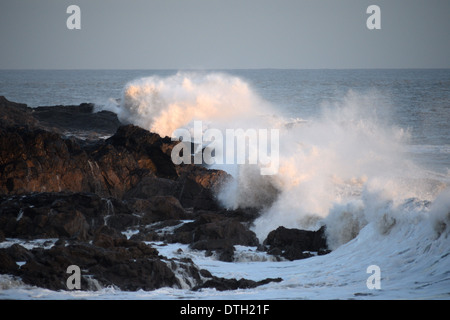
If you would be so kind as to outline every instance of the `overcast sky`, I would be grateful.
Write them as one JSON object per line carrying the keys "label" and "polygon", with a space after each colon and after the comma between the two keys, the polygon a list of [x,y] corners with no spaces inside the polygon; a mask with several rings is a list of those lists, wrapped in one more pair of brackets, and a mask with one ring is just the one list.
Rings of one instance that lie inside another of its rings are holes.
{"label": "overcast sky", "polygon": [[[4,0],[0,0],[0,69],[216,69],[239,68],[450,68],[450,0],[223,0]],[[366,27],[367,7],[374,4],[381,8],[381,30],[370,30]],[[70,15],[66,13],[67,6],[77,4],[81,10],[81,30],[68,30],[66,22]]]}

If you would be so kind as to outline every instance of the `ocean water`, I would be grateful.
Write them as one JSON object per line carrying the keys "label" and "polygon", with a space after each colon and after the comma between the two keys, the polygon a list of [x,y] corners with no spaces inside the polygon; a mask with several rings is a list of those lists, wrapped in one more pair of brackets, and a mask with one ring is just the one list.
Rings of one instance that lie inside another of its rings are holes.
{"label": "ocean water", "polygon": [[[259,280],[269,277],[281,277],[283,281],[248,290],[225,291],[164,288],[149,292],[125,292],[112,288],[103,288],[99,291],[57,292],[26,286],[18,279],[0,275],[0,298],[39,299],[345,299],[450,299],[450,70],[213,70],[191,71],[164,70],[46,71],[4,71],[0,73],[0,94],[13,101],[25,103],[33,107],[45,105],[65,105],[94,102],[98,110],[106,109],[116,112],[121,120],[169,136],[178,128],[192,129],[194,121],[201,121],[205,129],[251,129],[274,128],[279,130],[279,167],[276,175],[261,176],[254,165],[212,165],[231,173],[236,178],[216,195],[223,205],[229,208],[259,206],[262,213],[252,227],[261,241],[279,225],[314,230],[325,224],[327,228],[327,240],[333,250],[330,254],[297,261],[275,261],[255,248],[237,247],[234,263],[225,263],[179,244],[164,245],[153,243],[163,255],[180,257],[179,248],[199,266],[218,276]],[[370,289],[368,266],[377,265],[380,271],[380,289]],[[5,247],[22,240],[9,239],[0,245]],[[43,246],[42,242],[25,243],[27,246]]]}

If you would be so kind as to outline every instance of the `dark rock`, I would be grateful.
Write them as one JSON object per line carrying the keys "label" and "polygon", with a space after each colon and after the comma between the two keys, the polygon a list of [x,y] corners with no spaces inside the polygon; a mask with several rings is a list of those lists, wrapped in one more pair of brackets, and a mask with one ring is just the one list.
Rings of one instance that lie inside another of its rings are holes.
{"label": "dark rock", "polygon": [[[166,286],[179,286],[178,280],[167,264],[158,258],[156,250],[144,244],[126,240],[124,241],[114,241],[113,246],[105,248],[97,246],[85,244],[70,245],[65,247],[53,247],[48,250],[36,249],[32,251],[34,258],[20,268],[19,274],[25,283],[55,290],[67,290],[66,280],[69,276],[66,272],[68,266],[77,265],[81,268],[84,281],[81,286],[87,288],[88,275],[91,276],[103,286],[114,285],[123,290],[151,290]],[[13,264],[9,264],[10,269]]]}
{"label": "dark rock", "polygon": [[24,127],[56,132],[60,134],[77,134],[85,138],[96,139],[103,136],[113,135],[121,124],[116,114],[109,111],[105,111],[95,112],[94,104],[84,103],[79,105],[63,106],[57,106],[30,108],[25,104],[16,103],[7,100],[4,96],[0,96],[0,128],[13,127]]}
{"label": "dark rock", "polygon": [[33,109],[33,117],[39,121],[41,126],[44,126],[54,131],[59,131],[65,134],[69,133],[83,135],[84,137],[97,138],[100,136],[113,135],[121,124],[116,114],[109,111],[105,111],[95,112],[93,104],[88,103],[84,103],[79,105],[65,106],[60,106],[38,107]]}
{"label": "dark rock", "polygon": [[5,248],[0,248],[0,274],[12,274],[14,275],[18,273],[19,267],[16,263],[16,261]]}
{"label": "dark rock", "polygon": [[233,245],[238,244],[248,246],[256,246],[258,242],[256,235],[237,220],[228,218],[223,218],[216,214],[204,214],[196,221],[199,225],[195,230],[194,241],[208,240],[225,240]]}
{"label": "dark rock", "polygon": [[104,233],[97,233],[94,238],[93,241],[93,245],[99,247],[105,248],[109,248],[114,246],[114,237],[111,236]]}
{"label": "dark rock", "polygon": [[215,239],[211,240],[202,240],[194,242],[189,246],[193,249],[198,250],[207,250],[207,256],[211,256],[213,251],[216,252],[218,260],[226,262],[232,262],[234,259],[234,251],[235,251],[234,247],[230,242],[225,239]]}
{"label": "dark rock", "polygon": [[175,196],[183,207],[192,207],[198,209],[215,209],[219,208],[214,192],[227,176],[224,172],[186,166],[182,169],[176,168],[167,154],[161,149],[167,144],[158,136],[139,128],[127,126],[119,128],[118,133],[105,142],[99,142],[93,145],[84,145],[72,139],[64,139],[58,134],[37,129],[31,130],[24,128],[7,128],[0,131],[0,194],[22,194],[36,192],[61,192],[94,193],[104,198],[130,199],[135,198],[147,199],[154,196]]}
{"label": "dark rock", "polygon": [[218,260],[226,262],[233,262],[234,260],[234,254],[235,250],[234,246],[228,245],[226,245],[219,249],[215,249],[218,254]]}
{"label": "dark rock", "polygon": [[68,213],[60,213],[49,216],[48,221],[49,227],[54,228],[59,236],[60,237],[74,238],[80,240],[84,240],[88,238],[89,226],[83,214],[80,211],[76,210],[74,212]]}
{"label": "dark rock", "polygon": [[245,224],[251,224],[254,220],[260,216],[260,210],[255,208],[236,208],[238,209],[230,210],[222,210],[216,211],[220,214],[226,217],[235,219]]}
{"label": "dark rock", "polygon": [[214,278],[206,281],[201,285],[194,287],[193,290],[197,291],[204,288],[213,288],[219,291],[233,290],[242,289],[246,289],[253,288],[273,282],[280,282],[283,280],[280,278],[268,278],[260,281],[256,281],[245,279],[229,279],[216,277],[212,277]]}
{"label": "dark rock", "polygon": [[54,244],[54,246],[58,246],[56,247],[60,246],[62,247],[66,246],[66,242],[67,244],[66,240],[62,239],[58,239]]}
{"label": "dark rock", "polygon": [[202,277],[207,278],[213,278],[212,274],[207,270],[205,269],[200,269],[200,271],[199,272]]}
{"label": "dark rock", "polygon": [[275,256],[282,256],[283,252],[283,250],[279,247],[274,247],[272,248],[271,248],[267,250],[266,249],[267,253],[268,253]]}
{"label": "dark rock", "polygon": [[[0,166],[1,170],[0,179],[0,193],[9,194],[20,194],[30,192],[58,192],[62,191],[83,192],[94,192],[100,195],[121,197],[138,179],[142,173],[138,172],[139,167],[138,160],[126,153],[121,155],[114,147],[108,148],[109,153],[105,154],[104,144],[100,143],[95,147],[98,152],[91,154],[88,148],[84,149],[73,140],[64,140],[59,134],[38,129],[30,130],[26,128],[7,128],[0,131]],[[102,156],[98,154],[103,150]]]}
{"label": "dark rock", "polygon": [[38,124],[38,120],[33,117],[31,108],[28,108],[26,104],[22,104],[9,101],[4,96],[0,96],[0,128],[13,127],[23,126],[30,127],[36,127]]}
{"label": "dark rock", "polygon": [[309,252],[326,252],[327,248],[325,232],[325,226],[316,231],[312,231],[295,229],[290,229],[280,226],[275,230],[271,231],[262,244],[267,247],[267,252],[276,255],[280,255],[287,259],[292,260],[307,258],[313,255]]}
{"label": "dark rock", "polygon": [[[95,279],[102,286],[114,285],[123,290],[151,290],[165,286],[174,287],[180,287],[179,280],[165,262],[160,259],[157,250],[139,241],[128,240],[123,236],[119,236],[116,230],[104,225],[96,231],[93,244],[81,243],[54,246],[50,249],[46,250],[39,248],[30,251],[18,245],[14,245],[6,249],[0,249],[0,273],[19,275],[25,283],[54,290],[66,290],[67,266],[76,265],[82,269],[82,288],[88,289],[90,279]],[[184,260],[185,272],[189,271],[193,279],[200,279],[199,272],[192,262],[188,266]],[[15,261],[26,261],[20,269]]]}
{"label": "dark rock", "polygon": [[49,193],[39,193],[20,196],[14,196],[0,197],[0,227],[8,237],[30,238],[69,238],[85,240],[91,237],[92,231],[104,224],[104,217],[107,213],[107,203],[98,196],[93,194]]}
{"label": "dark rock", "polygon": [[144,223],[150,223],[158,221],[169,220],[177,220],[186,219],[188,216],[178,200],[178,199],[172,196],[153,196],[149,201],[148,207],[149,211],[144,215]]}
{"label": "dark rock", "polygon": [[259,244],[258,240],[254,232],[250,230],[241,222],[234,218],[227,217],[221,214],[209,212],[203,212],[198,216],[194,222],[187,223],[176,229],[173,235],[168,236],[167,240],[171,242],[176,242],[190,244],[191,248],[199,250],[216,251],[218,258],[222,261],[230,262],[233,261],[234,251],[234,245],[255,246]]}
{"label": "dark rock", "polygon": [[141,218],[135,215],[129,214],[116,214],[105,217],[105,223],[109,226],[117,230],[121,230],[123,231],[127,229],[128,228],[133,227],[139,225]]}
{"label": "dark rock", "polygon": [[110,236],[114,238],[121,238],[125,239],[127,237],[118,230],[113,228],[105,224],[97,228],[94,232],[94,237],[100,234],[104,234]]}
{"label": "dark rock", "polygon": [[135,234],[130,237],[130,240],[141,241],[162,241],[161,237],[155,232],[154,231],[142,230],[139,233]]}
{"label": "dark rock", "polygon": [[179,287],[179,282],[172,270],[162,261],[158,259],[145,259],[143,260],[132,260],[120,263],[116,263],[106,268],[99,265],[93,267],[89,270],[98,276],[95,278],[104,285],[113,285],[118,287],[122,290],[130,291],[143,290],[152,290],[164,287]]}
{"label": "dark rock", "polygon": [[47,259],[43,262],[40,254],[34,249],[33,254],[38,260],[34,259],[28,262],[20,268],[20,275],[23,282],[32,285],[53,290],[67,289],[65,282],[68,276],[66,273],[67,267],[73,264],[62,255],[53,256],[52,259]]}
{"label": "dark rock", "polygon": [[13,245],[5,249],[5,250],[14,261],[31,261],[33,258],[33,254],[28,250],[22,246],[18,244],[13,244]]}
{"label": "dark rock", "polygon": [[[0,126],[0,194],[21,194],[33,192],[84,192],[95,193],[102,197],[127,198],[146,198],[159,195],[176,197],[184,207],[209,210],[219,208],[214,193],[223,181],[230,177],[223,171],[211,170],[195,165],[186,165],[174,166],[170,156],[170,150],[179,142],[173,142],[167,137],[163,138],[156,134],[132,125],[119,126],[115,115],[108,113],[93,113],[93,104],[82,104],[78,106],[62,106],[31,108],[7,101],[3,96],[0,100],[0,108],[6,110],[3,116],[5,125]],[[109,131],[117,129],[114,135],[105,141],[101,139],[89,142],[71,137],[62,136],[62,129],[91,131],[96,129]],[[19,113],[20,117],[14,114]]]}
{"label": "dark rock", "polygon": [[178,197],[182,205],[185,207],[193,208],[199,210],[217,210],[221,208],[214,195],[216,191],[220,188],[220,186],[232,177],[225,172],[220,170],[210,170],[200,166],[192,165],[183,165],[181,166],[177,166],[177,171],[180,177],[178,181],[180,185]]}
{"label": "dark rock", "polygon": [[129,239],[131,240],[127,240],[127,246],[130,253],[134,259],[139,259],[154,258],[158,257],[159,253],[156,249],[140,241],[136,241]]}
{"label": "dark rock", "polygon": [[177,181],[168,179],[150,176],[144,176],[138,182],[129,189],[124,194],[123,198],[128,199],[147,199],[156,196],[176,196],[176,192],[179,187],[179,183]]}
{"label": "dark rock", "polygon": [[8,128],[0,131],[0,193],[7,194],[21,194],[31,192],[57,192],[69,190],[75,192],[88,191],[98,191],[95,184],[89,183],[100,177],[92,174],[86,153],[70,154],[67,145],[60,135],[42,130],[34,130]]}
{"label": "dark rock", "polygon": [[34,238],[39,237],[44,238],[59,237],[67,239],[71,238],[81,240],[92,239],[97,229],[105,225],[117,231],[124,231],[130,227],[137,228],[141,225],[145,225],[159,221],[173,221],[178,225],[180,219],[188,219],[193,218],[193,214],[183,208],[177,199],[172,196],[158,196],[147,199],[132,199],[125,201],[112,198],[104,199],[95,194],[83,193],[38,193],[18,196],[0,196],[0,228],[5,237]]}
{"label": "dark rock", "polygon": [[178,178],[174,163],[172,162],[171,157],[162,150],[164,144],[170,144],[172,143],[170,139],[163,139],[157,134],[133,125],[120,126],[115,135],[108,139],[107,142],[119,150],[125,150],[136,158],[139,168],[148,170],[160,177],[170,178],[174,179]]}

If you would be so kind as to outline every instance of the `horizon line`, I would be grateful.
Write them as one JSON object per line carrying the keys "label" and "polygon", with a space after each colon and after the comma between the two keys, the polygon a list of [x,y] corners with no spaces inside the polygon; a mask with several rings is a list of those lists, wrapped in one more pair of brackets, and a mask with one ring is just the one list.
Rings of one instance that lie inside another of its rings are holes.
{"label": "horizon line", "polygon": [[382,67],[378,68],[370,67],[365,68],[363,67],[331,68],[287,68],[265,67],[259,68],[0,68],[0,71],[204,71],[227,70],[285,70],[283,71],[292,70],[449,70],[450,67]]}

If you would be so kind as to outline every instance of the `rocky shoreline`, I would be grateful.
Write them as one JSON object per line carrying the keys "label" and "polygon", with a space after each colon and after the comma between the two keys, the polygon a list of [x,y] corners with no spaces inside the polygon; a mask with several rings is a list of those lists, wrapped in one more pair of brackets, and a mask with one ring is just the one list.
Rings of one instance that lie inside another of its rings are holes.
{"label": "rocky shoreline", "polygon": [[[250,228],[253,220],[259,216],[258,208],[227,210],[221,207],[214,195],[222,184],[233,177],[220,170],[211,170],[198,165],[174,165],[169,155],[176,142],[133,125],[122,124],[114,113],[106,111],[96,112],[93,104],[31,108],[8,100],[0,95],[0,244],[9,239],[49,239],[51,246],[28,249],[18,244],[0,248],[0,273],[19,277],[24,283],[54,290],[66,290],[67,266],[76,265],[81,267],[81,289],[86,290],[97,290],[102,287],[113,286],[125,291],[152,290],[164,287],[227,290],[251,288],[283,279],[271,278],[256,281],[245,279],[226,279],[215,276],[205,269],[199,269],[190,258],[169,258],[159,254],[158,249],[148,243],[152,241],[187,244],[191,249],[204,251],[206,255],[214,255],[219,260],[232,263],[236,245],[253,246],[279,259],[297,260],[328,252],[324,228],[314,231],[280,228],[271,232],[262,244]],[[125,236],[128,230],[135,230],[131,236]]]}

